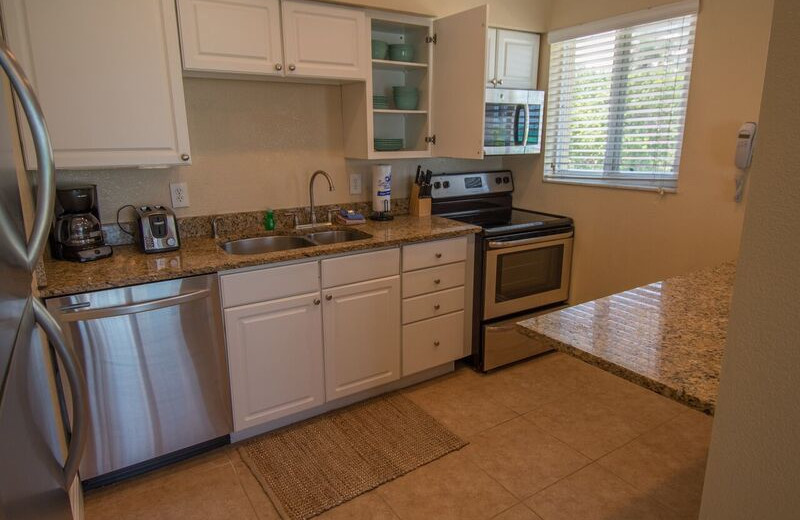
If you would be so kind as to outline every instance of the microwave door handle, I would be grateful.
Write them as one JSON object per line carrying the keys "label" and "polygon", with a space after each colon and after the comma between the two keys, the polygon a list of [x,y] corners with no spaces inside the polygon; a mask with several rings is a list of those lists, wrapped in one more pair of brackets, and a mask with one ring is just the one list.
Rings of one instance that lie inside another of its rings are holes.
{"label": "microwave door handle", "polygon": [[528,142],[530,126],[530,106],[527,102],[524,106],[525,119],[524,128],[524,134],[523,138],[522,145],[527,146]]}
{"label": "microwave door handle", "polygon": [[524,110],[524,105],[516,105],[515,108],[513,122],[513,144],[515,145],[524,144],[518,139],[519,131],[520,113]]}

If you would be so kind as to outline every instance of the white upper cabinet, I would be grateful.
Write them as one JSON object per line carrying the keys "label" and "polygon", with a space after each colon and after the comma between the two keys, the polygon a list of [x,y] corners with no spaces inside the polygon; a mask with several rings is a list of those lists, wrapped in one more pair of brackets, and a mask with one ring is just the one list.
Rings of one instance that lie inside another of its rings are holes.
{"label": "white upper cabinet", "polygon": [[262,74],[282,76],[283,67],[280,4],[279,0],[177,0],[184,68],[188,71]]}
{"label": "white upper cabinet", "polygon": [[[186,164],[191,162],[174,3],[168,0],[1,0],[7,44],[17,56],[33,85],[43,109],[51,138],[56,168],[88,168]],[[21,128],[27,168],[36,168],[34,148],[29,129]]]}
{"label": "white upper cabinet", "polygon": [[536,89],[537,83],[540,40],[540,34],[500,29],[490,29],[488,38],[490,49],[490,53],[487,66],[487,83],[489,87],[523,89]]}
{"label": "white upper cabinet", "polygon": [[365,80],[369,72],[369,34],[367,30],[365,13],[361,10],[304,1],[288,0],[282,2],[282,12],[285,62],[287,76],[319,77],[326,78]]}
{"label": "white upper cabinet", "polygon": [[484,119],[485,115],[485,92],[484,81],[487,52],[487,38],[488,6],[484,5],[473,9],[436,20],[433,24],[435,36],[433,78],[433,125],[435,140],[432,150],[433,156],[475,159],[483,158]]}

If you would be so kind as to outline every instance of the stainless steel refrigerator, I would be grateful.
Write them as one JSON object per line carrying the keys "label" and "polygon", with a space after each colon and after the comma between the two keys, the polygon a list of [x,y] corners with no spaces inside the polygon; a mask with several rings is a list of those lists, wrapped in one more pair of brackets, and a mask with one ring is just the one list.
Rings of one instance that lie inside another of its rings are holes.
{"label": "stainless steel refrigerator", "polygon": [[[36,98],[19,65],[0,37],[0,62],[3,72],[0,76],[0,114],[0,520],[49,520],[73,518],[69,490],[76,482],[77,470],[86,438],[86,386],[74,354],[65,343],[58,326],[42,304],[32,293],[33,272],[44,250],[52,220],[55,191],[53,158],[44,120]],[[16,97],[18,121],[30,127],[36,147],[38,167],[30,176],[35,188],[33,196],[27,185],[28,175],[22,167],[12,91]],[[59,379],[67,382],[72,396],[69,413],[62,414],[55,381],[55,370],[63,371]],[[68,425],[65,414],[72,418]]]}

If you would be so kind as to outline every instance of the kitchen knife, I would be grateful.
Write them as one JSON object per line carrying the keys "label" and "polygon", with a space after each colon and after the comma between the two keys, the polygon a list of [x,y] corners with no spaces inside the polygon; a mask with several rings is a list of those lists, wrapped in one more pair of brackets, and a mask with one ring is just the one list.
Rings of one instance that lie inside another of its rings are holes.
{"label": "kitchen knife", "polygon": [[418,165],[417,167],[415,179],[415,184],[420,185],[421,181],[421,165]]}
{"label": "kitchen knife", "polygon": [[423,188],[421,191],[425,198],[431,198],[431,187],[432,171],[427,169],[425,176],[423,184]]}

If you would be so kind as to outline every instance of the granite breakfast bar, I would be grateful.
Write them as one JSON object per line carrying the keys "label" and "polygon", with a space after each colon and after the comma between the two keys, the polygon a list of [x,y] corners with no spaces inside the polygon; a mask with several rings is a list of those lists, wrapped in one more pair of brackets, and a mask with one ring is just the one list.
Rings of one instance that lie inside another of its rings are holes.
{"label": "granite breakfast bar", "polygon": [[672,278],[529,319],[518,323],[518,330],[538,341],[713,416],[717,398],[721,361],[725,343],[735,269],[735,263],[726,263],[686,275]]}

